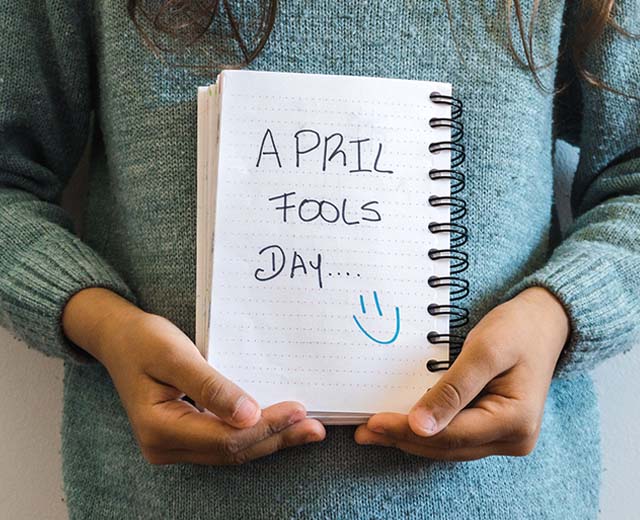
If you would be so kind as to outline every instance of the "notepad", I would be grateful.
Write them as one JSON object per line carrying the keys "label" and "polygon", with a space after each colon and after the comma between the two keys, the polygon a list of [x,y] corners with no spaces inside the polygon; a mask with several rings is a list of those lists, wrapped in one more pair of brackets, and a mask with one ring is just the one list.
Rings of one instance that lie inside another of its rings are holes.
{"label": "notepad", "polygon": [[351,424],[365,421],[371,414],[384,411],[405,413],[442,373],[427,366],[449,359],[449,343],[427,339],[448,337],[450,314],[433,309],[450,309],[450,265],[451,235],[446,230],[451,218],[451,178],[430,173],[451,171],[451,135],[452,105],[436,102],[451,95],[451,84],[409,80],[245,71],[223,71],[215,83],[198,89],[198,162],[196,344],[209,363],[248,392],[264,407],[289,399],[303,403],[311,416],[332,424]]}

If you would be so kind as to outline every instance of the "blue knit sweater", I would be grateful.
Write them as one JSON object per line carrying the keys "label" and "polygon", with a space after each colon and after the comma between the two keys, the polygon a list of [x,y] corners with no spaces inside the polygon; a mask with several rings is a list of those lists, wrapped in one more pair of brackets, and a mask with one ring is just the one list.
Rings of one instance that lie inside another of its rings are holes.
{"label": "blue knit sweater", "polygon": [[[503,2],[450,0],[452,20],[441,0],[282,0],[272,37],[252,69],[394,77],[449,81],[464,103],[467,151],[470,306],[473,324],[498,302],[529,285],[544,285],[559,297],[570,315],[572,331],[549,394],[540,438],[535,452],[524,458],[494,457],[467,463],[438,463],[384,448],[356,446],[352,428],[332,427],[324,443],[292,449],[240,467],[152,466],[143,461],[107,371],[64,339],[59,322],[68,297],[84,287],[105,286],[135,301],[146,310],[166,316],[192,336],[194,328],[196,157],[196,86],[210,82],[216,71],[200,72],[158,59],[147,49],[127,17],[125,0],[25,0],[0,2],[0,304],[2,322],[34,348],[65,359],[63,442],[64,481],[71,518],[452,518],[459,519],[534,518],[584,519],[596,517],[600,468],[597,403],[587,371],[604,358],[630,348],[638,337],[640,302],[640,102],[580,84],[564,102],[537,87],[531,74],[509,54]],[[582,150],[572,198],[577,219],[567,238],[552,251],[552,153],[555,136],[570,130]],[[609,30],[589,54],[588,67],[612,87],[640,96],[640,45]],[[83,241],[73,235],[68,217],[56,203],[84,148],[92,121],[96,128]],[[563,2],[541,2],[533,45],[539,63],[552,63],[538,73],[544,85],[552,88],[558,71],[555,61],[563,33]],[[227,26],[217,21],[208,40],[174,61],[191,65],[228,60]],[[621,26],[639,33],[640,5],[636,0],[621,0],[616,15]],[[242,21],[255,2],[231,3]],[[526,18],[534,2],[523,0]]]}

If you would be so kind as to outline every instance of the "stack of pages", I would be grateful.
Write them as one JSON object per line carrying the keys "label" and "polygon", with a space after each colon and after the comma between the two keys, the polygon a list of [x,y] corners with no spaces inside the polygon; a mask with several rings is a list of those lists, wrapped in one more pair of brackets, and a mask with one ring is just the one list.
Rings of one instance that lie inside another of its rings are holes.
{"label": "stack of pages", "polygon": [[440,375],[427,369],[427,361],[448,359],[448,345],[427,342],[428,333],[448,334],[448,316],[430,314],[429,304],[448,305],[449,288],[429,286],[429,277],[449,275],[449,260],[432,260],[427,253],[433,248],[448,250],[450,237],[445,233],[429,233],[429,223],[449,221],[449,207],[429,205],[429,196],[449,197],[450,181],[430,179],[430,169],[449,169],[450,152],[430,153],[429,144],[450,140],[450,129],[430,126],[431,118],[450,118],[451,107],[431,101],[432,92],[450,96],[450,84],[390,79],[224,70],[213,85],[198,89],[198,126],[197,293],[196,344],[211,365],[249,392],[264,407],[285,400],[301,401],[311,416],[331,425],[363,423],[372,414],[383,411],[406,412]]}

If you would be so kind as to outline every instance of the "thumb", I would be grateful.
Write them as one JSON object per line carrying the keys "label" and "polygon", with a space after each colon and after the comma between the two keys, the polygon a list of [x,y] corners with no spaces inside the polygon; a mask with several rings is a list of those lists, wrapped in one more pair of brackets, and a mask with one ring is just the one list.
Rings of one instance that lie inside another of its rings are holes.
{"label": "thumb", "polygon": [[163,380],[186,394],[199,404],[215,414],[229,425],[239,428],[251,427],[257,423],[261,416],[261,410],[257,402],[242,389],[210,366],[192,343],[190,348],[181,353],[179,360],[172,360],[172,366],[165,373]]}
{"label": "thumb", "polygon": [[409,414],[408,420],[411,430],[418,435],[426,437],[434,435],[444,429],[459,412],[475,398],[495,375],[486,361],[471,354],[471,348],[466,354],[463,347],[461,354],[451,367],[438,381],[434,386],[429,389],[413,407]]}

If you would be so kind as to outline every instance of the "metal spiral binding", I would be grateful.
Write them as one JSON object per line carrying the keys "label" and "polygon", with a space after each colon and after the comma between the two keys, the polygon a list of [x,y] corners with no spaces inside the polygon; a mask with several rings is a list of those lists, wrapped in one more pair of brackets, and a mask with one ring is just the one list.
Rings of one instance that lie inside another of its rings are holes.
{"label": "metal spiral binding", "polygon": [[[431,260],[450,260],[450,276],[443,277],[433,276],[429,278],[428,283],[430,287],[441,287],[445,286],[450,288],[450,305],[430,304],[427,310],[431,316],[450,316],[450,329],[459,329],[468,323],[468,310],[459,304],[469,293],[468,281],[460,276],[468,267],[468,254],[460,249],[466,244],[468,237],[467,228],[460,223],[467,211],[466,202],[459,195],[465,187],[465,174],[459,169],[465,161],[465,149],[461,142],[464,135],[464,128],[461,120],[463,109],[462,102],[455,98],[434,92],[429,96],[432,103],[451,106],[451,118],[432,118],[428,124],[433,128],[449,128],[451,132],[451,140],[431,143],[428,150],[433,154],[449,150],[451,154],[451,165],[449,170],[433,169],[429,172],[430,180],[448,180],[451,184],[449,197],[431,196],[428,203],[433,207],[450,206],[450,222],[433,222],[427,227],[431,233],[448,233],[450,237],[450,249],[432,249],[427,253]],[[431,344],[449,344],[449,359],[443,360],[430,359],[425,366],[429,371],[434,372],[448,369],[459,354],[464,341],[464,336],[457,334],[442,334],[432,330],[426,337]]]}

